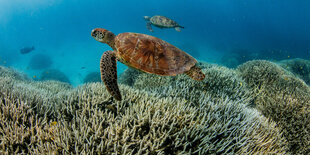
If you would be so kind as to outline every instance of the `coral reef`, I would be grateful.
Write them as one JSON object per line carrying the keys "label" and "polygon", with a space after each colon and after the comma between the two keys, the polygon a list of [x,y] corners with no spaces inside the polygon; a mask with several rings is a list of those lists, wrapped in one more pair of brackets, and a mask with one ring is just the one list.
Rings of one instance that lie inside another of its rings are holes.
{"label": "coral reef", "polygon": [[67,83],[71,83],[70,82],[68,78],[65,74],[66,73],[61,72],[60,70],[54,69],[48,69],[46,70],[45,70],[41,73],[40,80],[52,80],[59,81]]}
{"label": "coral reef", "polygon": [[[308,146],[310,136],[304,136],[310,129],[309,125],[310,116],[309,97],[310,93],[309,88],[305,83],[288,71],[275,64],[268,61],[250,61],[238,67],[237,71],[223,67],[212,65],[208,65],[200,63],[207,78],[200,82],[194,81],[185,76],[181,75],[174,77],[162,77],[154,75],[142,73],[131,77],[134,79],[130,80],[130,85],[137,89],[143,90],[161,95],[163,97],[172,97],[183,98],[195,105],[200,104],[203,95],[210,95],[213,101],[221,97],[220,95],[230,96],[230,99],[235,101],[242,100],[247,100],[250,106],[254,106],[263,113],[266,117],[271,118],[280,124],[283,131],[290,144],[291,151],[295,153],[304,153],[310,150]],[[128,74],[127,71],[123,74],[126,75],[126,79],[130,79],[129,75],[133,75],[132,73]]]}
{"label": "coral reef", "polygon": [[28,66],[30,69],[34,69],[37,70],[49,68],[53,63],[52,59],[47,55],[43,54],[35,54],[37,55],[33,55],[29,62]]}
{"label": "coral reef", "polygon": [[119,76],[118,82],[124,84],[131,86],[134,84],[137,78],[140,74],[142,74],[144,73],[140,71],[130,67],[128,67],[122,74],[121,72],[120,78]]}
{"label": "coral reef", "polygon": [[283,60],[277,63],[280,65],[280,66],[293,73],[298,77],[302,79],[309,85],[310,85],[310,61],[308,60],[306,60],[297,58],[295,59]]}
{"label": "coral reef", "polygon": [[224,94],[232,99],[238,100],[242,99],[251,100],[251,97],[246,83],[239,77],[237,75],[234,70],[219,66],[201,63],[197,65],[202,68],[202,70],[207,77],[202,81],[197,82],[184,75],[180,75],[172,77],[167,75],[167,77],[144,73],[134,74],[138,71],[135,71],[129,67],[121,76],[120,79],[128,79],[122,84],[126,84],[134,88],[150,92],[155,93],[164,97],[172,96],[173,97],[185,98],[195,104],[199,104],[200,102],[201,95],[211,95],[214,100],[221,97],[222,94]]}
{"label": "coral reef", "polygon": [[100,73],[101,72],[92,72],[88,73],[85,77],[83,81],[84,83],[97,82],[101,82],[101,78],[99,77],[101,76]]}
{"label": "coral reef", "polygon": [[310,127],[310,88],[301,80],[289,72],[277,65],[271,62],[260,60],[250,61],[238,67],[238,72],[252,90],[255,107],[262,112],[267,117],[277,122],[282,129],[284,135],[289,143],[290,151],[294,154],[303,154],[310,151],[310,133],[309,135]]}
{"label": "coral reef", "polygon": [[252,154],[266,153],[279,154],[285,154],[287,150],[287,144],[276,124],[263,116],[255,109],[247,107],[248,103],[244,100],[233,99],[225,93],[218,95],[218,100],[213,100],[212,94],[200,94],[200,105],[193,105],[187,100],[180,97],[164,97],[157,92],[151,93],[143,90],[139,90],[120,84],[121,92],[125,92],[123,101],[119,102],[113,101],[102,83],[90,83],[74,89],[58,82],[55,87],[50,87],[54,82],[21,81],[12,79],[1,73],[0,86],[0,120],[0,153],[5,154],[23,153],[34,154],[135,154]]}
{"label": "coral reef", "polygon": [[28,78],[26,74],[17,72],[17,71],[11,68],[3,67],[5,66],[0,66],[0,77],[8,77],[15,80],[19,80],[19,81],[21,80],[26,81],[31,79],[29,78]]}

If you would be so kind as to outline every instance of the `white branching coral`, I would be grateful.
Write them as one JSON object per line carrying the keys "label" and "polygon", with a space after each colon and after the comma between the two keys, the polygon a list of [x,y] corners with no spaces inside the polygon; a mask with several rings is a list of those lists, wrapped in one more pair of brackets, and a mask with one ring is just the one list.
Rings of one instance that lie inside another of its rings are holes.
{"label": "white branching coral", "polygon": [[277,62],[280,66],[287,70],[291,72],[295,75],[303,80],[309,85],[310,85],[310,60],[301,59],[299,58],[294,58],[296,59],[283,60],[279,62]]}
{"label": "white branching coral", "polygon": [[291,73],[287,71],[275,64],[267,61],[259,60],[250,61],[241,65],[237,68],[238,73],[246,82],[250,87],[255,97],[254,103],[259,111],[260,111],[267,117],[275,121],[282,129],[283,135],[287,140],[289,144],[290,150],[294,154],[304,154],[310,151],[310,133],[309,135],[310,127],[310,88],[305,83],[305,82],[295,76]]}
{"label": "white branching coral", "polygon": [[[202,81],[195,81],[191,79],[184,75],[180,75],[173,77],[165,77],[144,73],[139,73],[138,75],[134,69],[128,68],[125,72],[121,77],[121,79],[129,79],[134,78],[131,80],[122,80],[123,84],[129,85],[136,89],[143,90],[150,92],[156,93],[161,96],[166,97],[170,96],[184,98],[198,105],[201,94],[211,95],[214,100],[218,99],[223,94],[230,96],[231,99],[239,100],[240,99],[245,99],[251,100],[250,90],[249,89],[246,82],[236,74],[234,70],[219,66],[215,65],[204,65],[203,70],[202,70],[207,77]],[[132,83],[125,83],[129,81]]]}
{"label": "white branching coral", "polygon": [[238,154],[249,153],[285,153],[287,149],[285,140],[274,123],[262,116],[255,109],[247,108],[247,100],[238,99],[232,99],[225,93],[219,94],[215,101],[212,96],[204,93],[200,94],[199,99],[200,104],[196,105],[191,104],[189,100],[179,97],[170,96],[164,97],[155,92],[133,89],[124,85],[120,85],[121,92],[123,92],[124,100],[120,102],[114,102],[102,83],[90,83],[75,89],[69,88],[65,85],[55,83],[59,88],[53,88],[53,82],[40,83],[17,81],[4,77],[0,81],[1,88],[0,101],[0,141],[0,153],[56,154],[155,154],[199,154],[234,153]]}

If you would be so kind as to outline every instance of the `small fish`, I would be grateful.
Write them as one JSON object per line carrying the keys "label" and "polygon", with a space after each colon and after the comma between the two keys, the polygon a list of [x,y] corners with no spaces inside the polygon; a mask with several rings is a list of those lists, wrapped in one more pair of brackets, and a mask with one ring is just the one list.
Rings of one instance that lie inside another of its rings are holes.
{"label": "small fish", "polygon": [[54,121],[50,123],[50,126],[55,126],[57,123],[57,121]]}
{"label": "small fish", "polygon": [[37,76],[35,75],[33,76],[34,80]]}
{"label": "small fish", "polygon": [[35,47],[33,46],[31,47],[25,47],[21,49],[20,50],[21,55],[22,54],[26,54],[31,52],[31,51],[35,50]]}
{"label": "small fish", "polygon": [[87,67],[81,67],[81,69],[85,69]]}

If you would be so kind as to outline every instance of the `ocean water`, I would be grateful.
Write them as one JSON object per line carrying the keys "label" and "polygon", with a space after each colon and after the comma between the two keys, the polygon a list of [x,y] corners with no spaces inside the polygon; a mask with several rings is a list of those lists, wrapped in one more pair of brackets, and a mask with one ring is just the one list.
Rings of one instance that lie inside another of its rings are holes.
{"label": "ocean water", "polygon": [[[176,46],[190,54],[200,61],[233,67],[248,60],[255,59],[265,59],[273,61],[279,61],[285,59],[297,58],[310,59],[310,0],[283,0],[279,1],[263,0],[244,1],[240,0],[221,0],[215,1],[197,0],[193,1],[183,0],[163,0],[149,1],[133,0],[129,1],[117,0],[110,1],[94,0],[83,1],[79,0],[0,0],[0,65],[8,66],[26,73],[34,79],[40,79],[46,69],[57,69],[65,74],[72,85],[77,86],[83,84],[84,77],[91,72],[98,72],[101,53],[112,48],[95,40],[90,36],[91,30],[98,27],[108,29],[116,34],[124,32],[136,32],[156,36]],[[172,19],[185,27],[180,33],[172,29],[160,29],[153,26],[154,32],[147,31],[144,16],[152,16],[154,15],[162,15]],[[33,66],[32,62],[37,54],[45,55],[47,60],[39,61]],[[35,46],[36,49],[24,55],[19,52],[21,48]],[[118,75],[128,67],[118,62]]]}
{"label": "ocean water", "polygon": [[[310,125],[310,0],[192,0],[157,0],[151,1],[133,0],[129,1],[117,0],[0,0],[0,154],[151,154],[309,154]],[[118,62],[119,89],[112,83],[107,82],[112,90],[106,88],[102,82],[83,85],[85,79],[100,81],[99,66],[101,55],[112,48],[95,40],[91,35],[93,28],[104,28],[114,33],[133,32],[151,35],[169,42],[204,63],[199,63],[202,72],[207,76],[202,80],[192,80],[187,76],[165,77],[141,73],[135,70],[128,70],[126,65]],[[143,17],[161,15],[172,19],[185,28],[178,32],[172,28],[161,29],[153,26],[154,32],[150,32]],[[71,85],[53,81],[39,82],[51,79],[71,83]],[[26,73],[31,81],[22,73]]]}

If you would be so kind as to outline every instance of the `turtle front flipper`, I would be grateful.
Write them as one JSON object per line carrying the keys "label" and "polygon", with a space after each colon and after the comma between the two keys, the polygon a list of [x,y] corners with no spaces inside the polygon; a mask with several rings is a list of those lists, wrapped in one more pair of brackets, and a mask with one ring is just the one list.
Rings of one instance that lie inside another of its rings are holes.
{"label": "turtle front flipper", "polygon": [[147,22],[147,26],[146,24],[147,29],[151,32],[153,32],[152,26],[151,25],[152,23],[151,22]]}
{"label": "turtle front flipper", "polygon": [[121,101],[121,95],[118,87],[117,80],[117,74],[116,59],[115,52],[113,51],[107,51],[105,52],[104,52],[101,58],[100,63],[101,80],[103,81],[106,87],[109,92],[116,100]]}
{"label": "turtle front flipper", "polygon": [[200,68],[195,65],[196,66],[194,66],[188,71],[184,73],[189,76],[193,79],[198,81],[202,81],[205,77],[204,73],[202,72]]}

